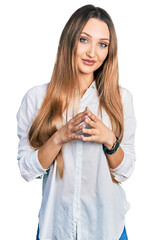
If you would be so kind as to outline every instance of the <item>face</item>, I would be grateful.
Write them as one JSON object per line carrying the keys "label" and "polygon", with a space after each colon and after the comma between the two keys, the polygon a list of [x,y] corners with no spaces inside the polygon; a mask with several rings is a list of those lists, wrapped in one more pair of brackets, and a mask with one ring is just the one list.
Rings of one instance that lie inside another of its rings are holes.
{"label": "face", "polygon": [[79,73],[86,74],[91,74],[101,66],[107,56],[108,52],[109,39],[110,37],[109,31],[108,27],[106,23],[98,19],[90,18],[83,29],[81,34],[79,40],[76,52],[76,62],[78,69]]}

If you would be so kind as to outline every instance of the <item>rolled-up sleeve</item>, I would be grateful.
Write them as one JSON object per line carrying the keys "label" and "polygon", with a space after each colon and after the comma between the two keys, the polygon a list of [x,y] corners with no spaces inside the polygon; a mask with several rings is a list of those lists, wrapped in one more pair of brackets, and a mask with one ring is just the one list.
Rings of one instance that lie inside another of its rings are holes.
{"label": "rolled-up sleeve", "polygon": [[30,146],[28,138],[28,133],[32,123],[35,117],[36,113],[35,100],[35,96],[33,88],[26,93],[26,94],[23,99],[20,107],[16,116],[17,118],[17,134],[19,138],[18,150],[18,154],[17,158],[20,171],[21,175],[26,181],[30,181],[36,178],[40,178],[45,174],[47,174],[47,169],[43,169],[38,159],[38,150],[39,149],[35,150]]}
{"label": "rolled-up sleeve", "polygon": [[133,105],[133,97],[131,93],[127,90],[126,89],[122,89],[122,100],[123,104],[124,120],[124,133],[123,138],[120,145],[124,152],[124,157],[121,163],[117,168],[113,169],[113,172],[115,177],[117,181],[122,182],[123,182],[128,179],[131,175],[134,169],[136,157],[135,150],[135,136],[136,124],[136,120]]}

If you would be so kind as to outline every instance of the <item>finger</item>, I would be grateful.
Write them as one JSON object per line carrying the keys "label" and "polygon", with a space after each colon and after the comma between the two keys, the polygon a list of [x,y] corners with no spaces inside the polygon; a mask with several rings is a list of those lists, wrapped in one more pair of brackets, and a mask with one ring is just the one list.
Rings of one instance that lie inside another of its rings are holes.
{"label": "finger", "polygon": [[96,122],[97,120],[97,116],[92,113],[89,109],[88,107],[87,110],[88,108],[87,113],[86,115],[91,118],[92,121]]}
{"label": "finger", "polygon": [[72,132],[76,132],[83,129],[84,127],[85,129],[85,124],[81,124],[83,125],[78,125],[73,128],[72,131]]}
{"label": "finger", "polygon": [[74,119],[73,125],[76,126],[85,121],[84,120],[85,115],[84,115],[80,117],[75,120]]}
{"label": "finger", "polygon": [[82,132],[90,135],[95,135],[96,134],[96,130],[94,129],[90,129],[84,128],[83,127]]}
{"label": "finger", "polygon": [[83,138],[83,135],[72,134],[72,135],[71,139],[74,140],[78,140]]}
{"label": "finger", "polygon": [[95,128],[95,122],[90,119],[89,117],[85,116],[84,122],[86,123],[93,128]]}
{"label": "finger", "polygon": [[77,114],[73,119],[75,119],[75,120],[85,115],[86,113],[87,115],[87,110],[85,109],[84,111]]}
{"label": "finger", "polygon": [[75,125],[79,124],[80,123],[84,120],[84,116],[88,113],[87,112],[85,109],[83,112],[77,114],[76,116],[71,119],[71,123],[75,123]]}
{"label": "finger", "polygon": [[76,126],[83,122],[84,122],[85,115],[88,113],[84,112],[83,115],[77,117],[77,119],[76,117],[72,123],[75,127]]}
{"label": "finger", "polygon": [[81,117],[81,118],[77,120],[74,122],[69,122],[67,126],[68,130],[70,133],[74,133],[78,131],[84,127],[85,127],[85,124],[79,124],[84,121],[84,117]]}
{"label": "finger", "polygon": [[83,135],[82,140],[88,142],[95,141],[96,140],[95,136],[84,137]]}

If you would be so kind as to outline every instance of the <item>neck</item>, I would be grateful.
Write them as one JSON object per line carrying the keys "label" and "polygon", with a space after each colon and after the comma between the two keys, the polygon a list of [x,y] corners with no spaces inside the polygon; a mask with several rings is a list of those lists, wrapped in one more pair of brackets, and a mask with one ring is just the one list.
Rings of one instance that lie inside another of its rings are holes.
{"label": "neck", "polygon": [[92,74],[81,74],[80,72],[79,77],[79,82],[80,86],[81,96],[83,96],[86,90],[87,90],[94,80],[93,72]]}

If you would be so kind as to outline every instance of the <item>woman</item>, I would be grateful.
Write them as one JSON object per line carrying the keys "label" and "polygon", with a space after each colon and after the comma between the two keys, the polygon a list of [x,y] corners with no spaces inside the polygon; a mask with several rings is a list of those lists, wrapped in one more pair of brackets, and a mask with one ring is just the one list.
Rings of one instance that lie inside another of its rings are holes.
{"label": "woman", "polygon": [[64,28],[60,39],[56,61],[50,83],[35,87],[29,90],[23,99],[22,103],[17,115],[18,123],[18,135],[20,139],[18,153],[18,161],[22,177],[29,181],[43,176],[43,195],[41,207],[39,214],[39,223],[37,235],[37,239],[44,240],[66,240],[70,239],[87,240],[120,240],[127,239],[125,227],[125,214],[129,207],[124,191],[119,183],[123,182],[130,177],[134,167],[135,158],[134,147],[134,138],[136,126],[131,93],[126,89],[119,87],[118,78],[117,41],[113,23],[107,12],[100,8],[90,5],[86,5],[74,12]]}

